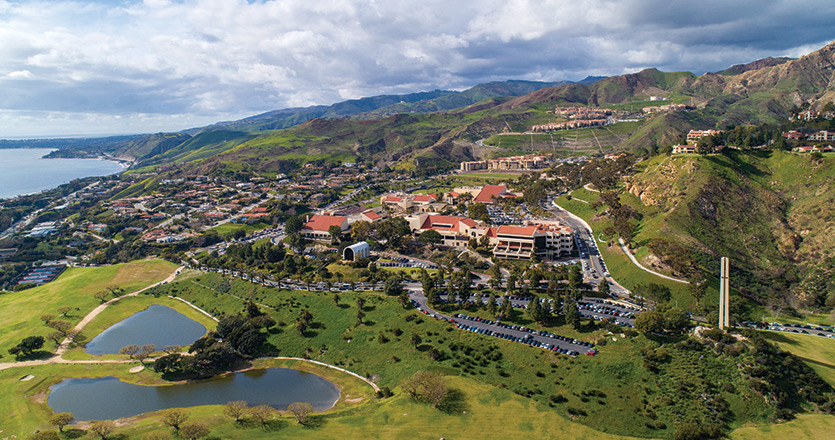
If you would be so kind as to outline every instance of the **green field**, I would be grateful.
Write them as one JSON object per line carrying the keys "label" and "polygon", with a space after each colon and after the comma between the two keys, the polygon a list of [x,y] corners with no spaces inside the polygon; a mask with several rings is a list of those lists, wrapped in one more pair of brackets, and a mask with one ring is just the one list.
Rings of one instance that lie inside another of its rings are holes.
{"label": "green field", "polygon": [[[276,290],[235,279],[226,284],[221,275],[187,271],[176,281],[139,296],[117,301],[90,323],[85,332],[91,336],[151,304],[166,304],[212,328],[214,322],[185,304],[165,295],[179,296],[218,316],[242,311],[245,299],[255,301],[279,323],[270,333],[265,355],[304,357],[345,368],[395,390],[395,397],[377,401],[368,384],[334,370],[299,361],[262,359],[255,362],[256,367],[292,367],[318,374],[336,383],[343,395],[336,408],[316,416],[314,427],[300,427],[290,416],[281,416],[273,431],[232,422],[217,405],[189,408],[190,418],[208,423],[215,438],[383,438],[624,438],[617,435],[629,434],[649,438],[671,438],[676,419],[667,410],[680,391],[669,385],[687,380],[697,393],[701,382],[690,379],[698,375],[712,382],[721,376],[733,383],[734,392],[721,392],[735,415],[730,425],[737,437],[783,426],[762,425],[769,410],[746,390],[744,378],[733,376],[735,369],[732,359],[703,354],[698,350],[681,351],[656,374],[643,368],[641,350],[657,344],[642,337],[633,338],[610,334],[590,324],[576,331],[565,326],[544,327],[563,335],[599,342],[600,355],[571,358],[511,342],[457,330],[449,325],[400,306],[397,299],[374,292],[340,292],[338,305],[334,293]],[[44,402],[48,387],[64,378],[112,375],[131,382],[157,386],[165,382],[147,369],[136,374],[127,371],[137,363],[119,364],[47,365],[0,370],[0,414],[6,416],[2,424],[3,434],[22,436],[37,429],[50,429],[44,422],[51,412]],[[399,383],[417,370],[436,370],[446,375],[458,398],[444,413],[397,392]],[[132,437],[164,429],[156,412],[122,420],[117,433]],[[811,432],[829,423],[827,418],[804,417],[791,426]],[[303,310],[313,314],[313,323],[305,335],[297,334],[294,323]],[[365,299],[363,324],[356,323],[358,298]],[[433,347],[443,353],[443,359],[432,360],[427,355]],[[516,322],[536,328],[518,311]],[[77,349],[68,358],[91,358]],[[423,338],[417,347],[410,339],[415,333]],[[36,376],[29,382],[18,381],[27,373]]]}
{"label": "green field", "polygon": [[794,354],[799,357],[821,376],[822,378],[835,387],[835,340],[814,335],[801,334],[778,332],[765,332],[767,339],[777,344],[781,348]]}
{"label": "green field", "polygon": [[215,231],[222,236],[230,235],[242,229],[247,234],[268,228],[270,225],[266,223],[260,222],[252,224],[236,223],[229,222],[210,229]]}
{"label": "green field", "polygon": [[[7,293],[0,295],[0,321],[2,325],[0,333],[0,355],[4,356],[2,362],[9,361],[8,349],[18,343],[22,338],[32,335],[46,336],[54,330],[43,325],[39,318],[43,314],[58,315],[58,307],[67,306],[80,309],[71,311],[67,319],[74,324],[101,303],[92,294],[109,286],[119,286],[129,293],[164,279],[176,269],[175,264],[162,260],[145,260],[124,264],[90,268],[69,268],[56,280],[42,286],[18,292]],[[52,351],[52,343],[48,342],[43,349]]]}

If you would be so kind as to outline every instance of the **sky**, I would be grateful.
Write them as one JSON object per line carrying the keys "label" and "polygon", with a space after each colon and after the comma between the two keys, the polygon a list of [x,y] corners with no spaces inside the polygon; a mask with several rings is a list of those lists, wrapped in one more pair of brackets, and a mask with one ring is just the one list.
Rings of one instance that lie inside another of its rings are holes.
{"label": "sky", "polygon": [[616,75],[653,67],[666,71],[691,71],[699,74],[770,56],[798,57],[820,48],[835,38],[835,3],[830,0],[538,0],[290,0],[268,1],[220,0],[166,0],[30,1],[0,0],[0,138],[143,133],[182,130],[283,108],[325,104],[367,96],[441,89],[461,90],[486,81],[513,79],[542,80],[579,80],[589,75]]}

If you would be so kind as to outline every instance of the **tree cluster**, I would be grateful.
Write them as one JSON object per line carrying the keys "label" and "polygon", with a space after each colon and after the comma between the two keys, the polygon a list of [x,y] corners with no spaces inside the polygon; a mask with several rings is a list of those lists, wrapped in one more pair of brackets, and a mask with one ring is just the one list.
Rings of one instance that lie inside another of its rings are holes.
{"label": "tree cluster", "polygon": [[215,330],[194,342],[189,348],[190,356],[185,356],[178,353],[172,353],[157,359],[153,367],[155,372],[174,374],[192,374],[201,376],[214,374],[231,369],[242,360],[251,358],[259,351],[267,339],[266,329],[275,325],[274,321],[266,315],[260,314],[254,315],[251,310],[248,316],[238,315],[232,315],[221,318]]}

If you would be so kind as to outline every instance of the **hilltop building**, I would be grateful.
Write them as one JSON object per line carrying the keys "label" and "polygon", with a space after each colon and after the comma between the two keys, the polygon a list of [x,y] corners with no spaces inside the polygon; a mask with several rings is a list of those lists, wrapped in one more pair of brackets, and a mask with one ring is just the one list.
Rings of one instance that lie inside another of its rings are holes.
{"label": "hilltop building", "polygon": [[721,134],[721,131],[717,130],[690,130],[687,135],[687,143],[697,143],[704,137],[708,136],[712,136]]}
{"label": "hilltop building", "polygon": [[530,156],[517,156],[477,161],[460,162],[460,171],[468,172],[482,170],[529,170],[542,169],[548,167],[548,159],[544,156],[528,155]]}

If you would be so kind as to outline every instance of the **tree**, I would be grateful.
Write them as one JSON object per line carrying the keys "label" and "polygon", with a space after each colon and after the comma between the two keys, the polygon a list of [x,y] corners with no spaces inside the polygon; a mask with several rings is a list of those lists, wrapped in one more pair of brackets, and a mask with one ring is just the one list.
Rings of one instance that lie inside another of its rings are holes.
{"label": "tree", "polygon": [[663,314],[664,318],[664,326],[666,329],[676,333],[681,333],[689,326],[690,322],[689,318],[686,312],[678,308],[670,308]]}
{"label": "tree", "polygon": [[44,336],[30,336],[25,338],[17,345],[9,349],[9,353],[18,357],[25,357],[32,354],[35,351],[43,347],[45,340]]}
{"label": "tree", "polygon": [[171,409],[163,412],[162,420],[164,424],[174,428],[179,433],[182,424],[184,424],[189,418],[189,416],[184,409]]}
{"label": "tree", "polygon": [[373,225],[369,222],[365,221],[358,221],[353,223],[351,227],[351,238],[356,242],[362,241],[367,239],[370,235],[373,229]]}
{"label": "tree", "polygon": [[654,283],[648,283],[648,284],[640,286],[640,289],[644,291],[644,296],[648,299],[658,304],[665,303],[669,301],[671,297],[671,290],[666,286]]}
{"label": "tree", "polygon": [[422,338],[417,334],[413,334],[410,339],[410,341],[415,348],[416,348],[421,344],[422,340]]}
{"label": "tree", "polygon": [[69,334],[73,327],[72,323],[68,321],[64,320],[53,320],[46,324],[46,325],[60,332],[66,336]]}
{"label": "tree", "polygon": [[438,244],[442,242],[443,238],[441,234],[434,230],[430,229],[421,233],[418,237],[418,241],[426,245]]}
{"label": "tree", "polygon": [[298,216],[291,216],[286,220],[285,225],[285,232],[289,235],[293,234],[297,234],[303,228],[304,224],[303,220]]}
{"label": "tree", "polygon": [[230,401],[225,404],[224,409],[225,414],[235,419],[236,423],[240,422],[243,418],[247,411],[248,405],[246,401]]}
{"label": "tree", "polygon": [[46,337],[49,339],[53,341],[57,345],[61,343],[65,337],[63,333],[58,331],[54,331],[56,332],[52,332]]}
{"label": "tree", "polygon": [[60,440],[60,437],[58,433],[54,431],[40,431],[33,434],[30,438],[30,440]]}
{"label": "tree", "polygon": [[102,303],[106,302],[108,297],[111,293],[106,290],[100,290],[93,293],[94,298],[99,299]]}
{"label": "tree", "polygon": [[580,328],[580,315],[577,306],[576,302],[567,299],[563,304],[563,313],[565,317],[565,322],[569,325],[576,329]]}
{"label": "tree", "polygon": [[312,404],[305,402],[294,402],[288,406],[287,410],[296,417],[298,423],[304,425],[308,420],[309,415],[313,410]]}
{"label": "tree", "polygon": [[335,225],[331,225],[328,229],[328,232],[331,237],[331,242],[334,243],[338,243],[341,241],[342,237],[342,232],[339,226]]}
{"label": "tree", "polygon": [[134,344],[130,344],[121,348],[119,351],[120,354],[124,354],[129,355],[130,359],[134,359],[134,355],[138,352],[139,352],[140,348],[139,346]]}
{"label": "tree", "polygon": [[63,306],[58,308],[58,313],[59,311],[60,316],[65,318],[68,317],[70,311],[72,311],[72,307],[68,306]]}
{"label": "tree", "polygon": [[539,298],[535,294],[529,303],[527,311],[530,319],[538,323],[544,322],[544,316],[541,303]]}
{"label": "tree", "polygon": [[381,238],[386,240],[388,248],[397,249],[402,245],[403,239],[411,233],[411,230],[407,221],[401,217],[394,217],[381,221],[377,227],[377,231]]}
{"label": "tree", "polygon": [[509,295],[505,295],[502,297],[502,301],[499,307],[499,319],[504,320],[511,320],[512,307],[510,303]]}
{"label": "tree", "polygon": [[404,290],[401,285],[401,281],[400,277],[395,275],[390,277],[386,279],[384,286],[384,291],[387,295],[392,296],[398,296],[402,294]]}
{"label": "tree", "polygon": [[490,217],[486,205],[483,203],[472,203],[467,209],[467,215],[472,219],[478,220],[482,220],[489,223]]}
{"label": "tree", "polygon": [[401,386],[403,390],[412,396],[412,398],[424,400],[430,403],[437,409],[449,392],[444,376],[436,372],[430,372],[418,371],[404,382]]}
{"label": "tree", "polygon": [[636,317],[634,324],[634,329],[644,334],[649,334],[658,333],[664,330],[665,320],[660,312],[653,310],[647,310]]}
{"label": "tree", "polygon": [[491,294],[488,299],[487,306],[487,311],[489,315],[495,319],[497,314],[497,303],[495,294]]}
{"label": "tree", "polygon": [[63,432],[63,428],[73,422],[74,416],[71,412],[60,412],[52,415],[49,420],[49,423],[57,426],[60,432]]}
{"label": "tree", "polygon": [[173,354],[181,352],[183,347],[180,345],[167,345],[161,350],[164,352],[168,354]]}
{"label": "tree", "polygon": [[610,296],[610,286],[607,280],[604,278],[600,283],[598,287],[598,292],[602,297],[606,297]]}
{"label": "tree", "polygon": [[90,426],[90,431],[99,436],[103,440],[105,440],[115,429],[115,425],[113,421],[107,420],[101,421],[94,421]]}
{"label": "tree", "polygon": [[210,431],[208,427],[205,423],[201,422],[185,422],[178,431],[178,435],[182,438],[191,440],[195,440],[204,437],[208,435]]}
{"label": "tree", "polygon": [[40,320],[46,325],[47,325],[56,318],[56,316],[52,314],[43,314],[40,316]]}
{"label": "tree", "polygon": [[267,425],[271,421],[274,416],[274,409],[268,405],[259,405],[249,409],[249,415],[263,425]]}
{"label": "tree", "polygon": [[362,309],[358,309],[356,317],[357,317],[357,325],[363,325],[364,321],[363,320],[365,315]]}
{"label": "tree", "polygon": [[134,359],[139,360],[144,366],[144,360],[148,358],[152,353],[156,351],[156,348],[154,344],[145,344],[133,355]]}

